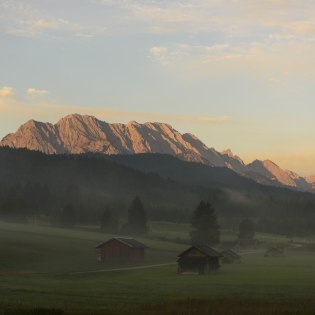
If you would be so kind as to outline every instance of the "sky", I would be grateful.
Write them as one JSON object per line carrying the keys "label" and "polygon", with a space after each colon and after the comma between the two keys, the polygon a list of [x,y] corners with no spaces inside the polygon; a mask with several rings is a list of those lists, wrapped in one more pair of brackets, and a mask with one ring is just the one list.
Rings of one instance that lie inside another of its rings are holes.
{"label": "sky", "polygon": [[89,114],[107,122],[150,121],[168,122],[179,131],[193,133],[209,146],[220,151],[229,148],[247,162],[257,159],[271,159],[283,168],[292,170],[302,175],[315,175],[315,0],[88,0],[0,0],[0,138],[17,129],[19,125],[31,119],[56,123],[62,116],[73,113]]}

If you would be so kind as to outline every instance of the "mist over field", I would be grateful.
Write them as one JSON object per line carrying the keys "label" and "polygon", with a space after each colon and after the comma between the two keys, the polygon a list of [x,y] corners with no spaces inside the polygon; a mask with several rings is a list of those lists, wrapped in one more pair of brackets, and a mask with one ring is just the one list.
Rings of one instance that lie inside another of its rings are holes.
{"label": "mist over field", "polygon": [[[20,149],[0,148],[0,232],[1,306],[6,314],[158,314],[184,314],[205,313],[224,314],[229,311],[246,314],[284,314],[288,312],[307,312],[313,308],[312,298],[315,292],[313,273],[315,258],[314,208],[315,195],[290,189],[263,185],[238,175],[233,171],[180,160],[171,156],[157,154],[101,156],[93,154],[81,155],[49,155]],[[189,270],[179,274],[178,256],[193,245],[202,249],[201,243],[208,244],[222,255],[219,259],[220,269],[203,275],[206,269],[189,265]],[[110,260],[108,255],[100,262],[100,250],[95,247],[112,240],[127,240],[133,239],[145,246],[144,257],[140,260]],[[229,251],[241,259],[235,262]],[[124,303],[112,303],[119,297]],[[217,230],[218,239],[212,237]]]}

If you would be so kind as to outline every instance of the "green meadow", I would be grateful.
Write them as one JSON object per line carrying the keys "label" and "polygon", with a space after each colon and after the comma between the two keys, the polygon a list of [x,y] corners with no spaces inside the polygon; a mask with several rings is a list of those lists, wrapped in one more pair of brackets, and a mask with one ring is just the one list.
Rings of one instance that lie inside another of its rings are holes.
{"label": "green meadow", "polygon": [[[187,247],[184,243],[190,226],[186,225],[158,222],[153,222],[150,235],[146,238],[137,238],[150,247],[146,254],[146,261],[136,269],[129,265],[117,266],[97,263],[95,246],[114,235],[101,234],[96,227],[83,226],[72,229],[64,229],[38,225],[26,225],[0,222],[0,315],[26,314],[197,314],[315,314],[315,253],[307,243],[312,240],[294,239],[293,243],[283,236],[257,234],[260,245],[256,248],[244,250],[242,256],[242,263],[238,264],[222,265],[219,273],[205,276],[177,274],[176,255]],[[273,244],[281,244],[286,247],[284,258],[264,258],[264,250]],[[223,231],[222,239],[228,241],[236,238],[236,231]],[[150,265],[169,264],[162,266]],[[112,271],[121,268],[125,270]]]}

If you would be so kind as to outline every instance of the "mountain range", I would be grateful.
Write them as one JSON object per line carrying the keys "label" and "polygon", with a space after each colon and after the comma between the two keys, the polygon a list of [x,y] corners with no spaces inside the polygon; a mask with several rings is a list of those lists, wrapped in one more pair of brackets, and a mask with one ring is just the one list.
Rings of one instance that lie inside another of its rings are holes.
{"label": "mountain range", "polygon": [[0,141],[0,146],[7,146],[13,148],[23,148],[42,152],[48,154],[71,154],[94,153],[109,155],[128,155],[144,153],[158,153],[171,155],[187,161],[200,163],[215,167],[226,167],[241,175],[254,180],[262,184],[287,187],[303,191],[315,191],[315,176],[303,177],[291,171],[283,169],[270,160],[256,160],[249,164],[245,164],[241,158],[229,150],[219,152],[213,148],[208,147],[194,135],[189,133],[181,134],[171,126],[165,123],[154,122],[140,123],[133,121],[126,124],[104,122],[92,116],[86,115],[73,114],[62,118],[56,124],[39,122],[31,120],[20,126],[16,132],[7,135]]}

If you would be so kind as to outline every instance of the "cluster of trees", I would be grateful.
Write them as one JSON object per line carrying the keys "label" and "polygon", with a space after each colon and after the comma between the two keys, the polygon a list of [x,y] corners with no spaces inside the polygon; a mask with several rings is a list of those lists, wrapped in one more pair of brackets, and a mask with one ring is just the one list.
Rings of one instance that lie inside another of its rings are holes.
{"label": "cluster of trees", "polygon": [[125,234],[144,234],[148,232],[147,219],[147,215],[142,202],[140,198],[137,195],[133,200],[128,210],[127,222],[120,227],[120,223],[119,216],[115,213],[106,208],[103,213],[101,220],[101,229],[103,232],[114,233],[121,232]]}
{"label": "cluster of trees", "polygon": [[[215,210],[211,204],[202,200],[197,207],[193,213],[191,221],[192,230],[190,234],[192,244],[201,244],[216,245],[220,243],[220,228]],[[240,240],[253,240],[255,235],[256,228],[254,223],[250,218],[245,218],[240,222],[239,227],[239,234],[238,236]]]}
{"label": "cluster of trees", "polygon": [[[121,212],[129,206],[130,201],[137,195],[141,195],[148,214],[154,220],[163,220],[180,222],[187,221],[192,207],[201,199],[207,197],[207,189],[193,189],[162,177],[156,174],[147,174],[105,159],[97,156],[65,155],[47,155],[37,152],[18,149],[0,148],[0,205],[6,199],[8,190],[20,186],[23,191],[25,186],[41,185],[49,189],[52,198],[43,200],[52,213],[56,213],[69,203],[76,209],[78,222],[97,223],[100,214],[107,205],[114,212]],[[35,188],[31,194],[40,194]],[[25,193],[22,199],[30,199]],[[19,208],[16,212],[23,212]]]}
{"label": "cluster of trees", "polygon": [[[296,192],[281,188],[263,186],[238,176],[231,171],[208,167],[197,163],[190,163],[167,156],[145,155],[147,156],[115,157],[116,163],[97,156],[50,156],[36,152],[6,148],[0,148],[0,218],[24,222],[43,218],[55,224],[66,226],[77,224],[97,224],[108,221],[113,230],[128,230],[128,226],[120,226],[120,221],[125,221],[130,201],[137,194],[141,195],[146,206],[147,216],[152,220],[179,222],[189,222],[192,208],[201,200],[208,200],[216,210],[224,227],[237,228],[240,218],[251,217],[256,223],[256,231],[276,233],[287,235],[310,235],[315,233],[315,194]],[[117,163],[124,163],[126,167]]]}
{"label": "cluster of trees", "polygon": [[27,221],[30,218],[35,218],[41,215],[50,215],[51,210],[50,205],[52,198],[51,193],[47,185],[42,185],[38,183],[33,184],[31,183],[26,183],[25,185],[19,184],[9,187],[4,186],[0,187],[0,217],[5,219],[23,222]]}
{"label": "cluster of trees", "polygon": [[38,182],[28,182],[12,185],[0,185],[0,218],[7,220],[22,222],[37,220],[45,220],[55,224],[67,226],[73,225],[77,223],[92,223],[96,222],[99,212],[103,205],[103,201],[99,198],[90,193],[82,192],[78,186],[70,185],[62,189],[51,189],[46,183],[42,184]]}
{"label": "cluster of trees", "polygon": [[[144,222],[147,222],[148,215],[151,220],[170,220],[170,212],[174,216],[172,220],[177,221],[176,216],[179,209],[148,205],[144,211],[143,203],[138,196],[130,206],[125,200],[111,199],[101,194],[85,190],[76,185],[71,184],[63,188],[52,189],[48,183],[26,182],[13,185],[0,185],[0,218],[13,221],[24,222],[31,220],[38,220],[43,218],[55,225],[69,227],[79,224],[101,224],[102,231],[129,233],[143,233],[146,229]],[[315,212],[312,202],[308,203],[297,217],[291,210],[274,213],[266,210],[261,217],[254,217],[256,224],[246,218],[240,226],[239,238],[251,238],[255,230],[260,232],[281,234],[289,236],[314,234],[315,228]],[[192,221],[193,230],[191,236],[193,240],[197,242],[206,234],[214,234],[211,238],[215,241],[219,239],[217,218],[214,208],[219,209],[220,219],[224,218],[225,227],[228,222],[237,222],[230,228],[237,228],[239,217],[233,217],[231,221],[229,217],[224,214],[212,198],[211,203],[202,201],[198,206],[193,216]],[[127,221],[128,224],[121,225],[120,221]],[[158,218],[154,213],[159,213]],[[125,211],[129,208],[128,214]],[[213,232],[208,233],[209,229]]]}
{"label": "cluster of trees", "polygon": [[84,224],[88,223],[97,224],[100,222],[101,228],[104,232],[121,232],[133,234],[147,232],[147,215],[142,202],[138,196],[134,198],[128,209],[127,218],[127,222],[121,226],[120,221],[126,216],[125,211],[126,207],[125,203],[112,202],[110,206],[106,206],[104,200],[97,195],[91,194],[86,194],[80,190],[78,186],[72,185],[68,186],[65,190],[57,191],[51,191],[47,185],[38,183],[33,184],[29,182],[24,185],[18,184],[10,187],[0,186],[0,218],[5,220],[24,223],[31,221],[43,220],[49,222],[53,225],[65,227],[72,227],[78,224]]}
{"label": "cluster of trees", "polygon": [[[100,228],[102,232],[109,233],[113,233],[134,234],[132,235],[141,234],[145,234],[148,232],[147,219],[147,215],[142,202],[140,198],[137,195],[132,201],[129,207],[127,215],[127,220],[125,224],[121,224],[121,218],[119,212],[111,211],[108,205],[103,212],[100,219]],[[72,227],[76,225],[78,221],[77,218],[77,214],[75,209],[72,204],[68,204],[60,210],[58,214],[53,216],[53,223],[60,226],[67,227]]]}

